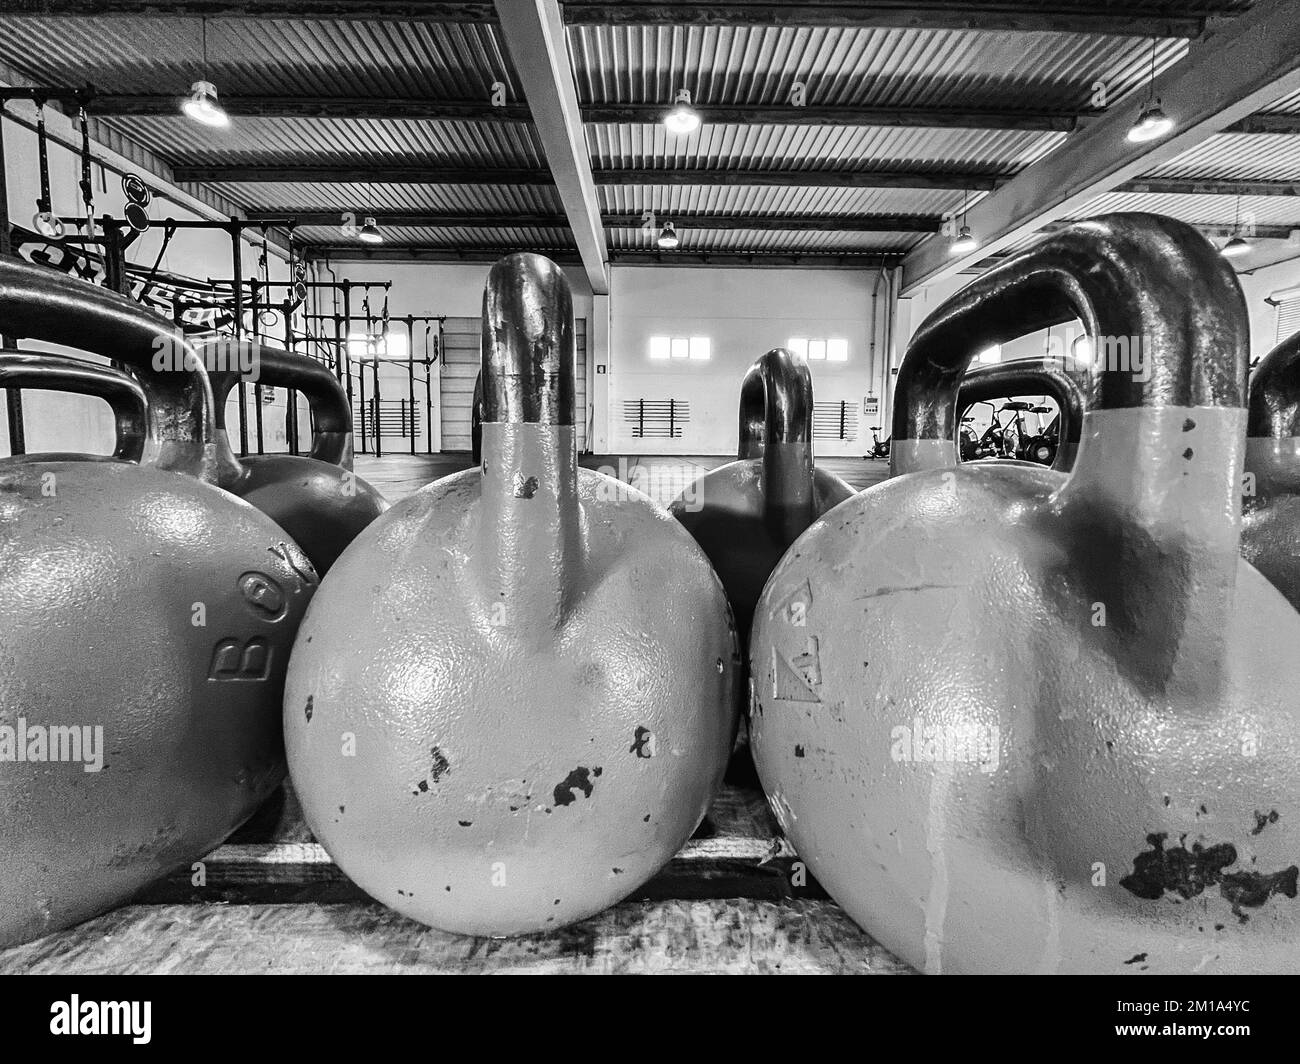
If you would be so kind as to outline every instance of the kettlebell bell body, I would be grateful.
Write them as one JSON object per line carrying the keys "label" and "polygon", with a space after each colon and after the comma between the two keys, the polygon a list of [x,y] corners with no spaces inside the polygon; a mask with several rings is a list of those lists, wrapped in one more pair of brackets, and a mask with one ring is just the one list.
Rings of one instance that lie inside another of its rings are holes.
{"label": "kettlebell bell body", "polygon": [[5,333],[83,348],[127,362],[136,369],[149,401],[149,430],[142,462],[16,459],[0,462],[0,647],[6,664],[0,679],[0,945],[16,944],[69,925],[125,901],[143,885],[207,853],[250,815],[279,782],[285,770],[278,711],[288,650],[316,581],[309,563],[266,516],[203,480],[213,473],[211,390],[195,360],[187,372],[157,372],[150,366],[160,341],[190,361],[195,354],[169,324],[123,297],[25,263],[0,262],[0,321]]}
{"label": "kettlebell bell body", "polygon": [[741,387],[739,459],[707,472],[670,504],[670,512],[701,546],[720,578],[734,612],[742,647],[747,643],[754,607],[770,574],[791,543],[822,515],[855,493],[850,486],[834,474],[814,467],[812,445],[813,382],[805,360],[780,347],[761,356],[748,371]]}
{"label": "kettlebell bell body", "polygon": [[736,726],[736,642],[724,595],[702,552],[660,506],[611,477],[577,468],[573,410],[573,318],[568,286],[559,268],[541,256],[520,254],[498,261],[487,280],[483,318],[483,465],[443,479],[397,504],[363,533],[335,564],[300,633],[286,690],[284,720],[293,782],[309,824],[336,862],[368,893],[407,916],[448,931],[495,936],[553,929],[594,914],[629,894],[672,857],[700,822],[720,781]]}
{"label": "kettlebell bell body", "polygon": [[[373,486],[352,472],[352,421],[346,395],[335,378],[323,364],[301,355],[247,341],[222,340],[212,341],[200,350],[210,371],[216,404],[220,486],[257,507],[282,527],[302,549],[322,577],[357,534],[388,508],[385,499]],[[240,378],[238,367],[251,366],[258,383],[301,391],[308,398],[313,418],[313,440],[310,456],[271,454],[237,457],[231,448],[224,420],[227,396]]]}
{"label": "kettlebell bell body", "polygon": [[1260,361],[1250,382],[1243,502],[1242,553],[1296,608],[1300,610],[1300,333],[1280,343]]}
{"label": "kettlebell bell body", "polygon": [[[751,726],[756,764],[778,819],[819,881],[880,942],[925,972],[1294,972],[1300,969],[1300,926],[1296,888],[1300,827],[1287,813],[1300,797],[1300,665],[1293,654],[1300,618],[1258,572],[1239,557],[1247,318],[1236,280],[1212,247],[1188,225],[1149,215],[1114,215],[1072,225],[980,278],[939,308],[914,337],[898,377],[891,478],[845,503],[797,541],[771,579],[758,608],[751,648],[756,706]],[[1037,316],[1064,304],[1095,336],[1141,336],[1149,340],[1153,371],[1145,383],[1112,368],[1101,373],[1072,474],[983,462],[956,465],[953,416],[960,376],[977,350],[1035,329]]]}

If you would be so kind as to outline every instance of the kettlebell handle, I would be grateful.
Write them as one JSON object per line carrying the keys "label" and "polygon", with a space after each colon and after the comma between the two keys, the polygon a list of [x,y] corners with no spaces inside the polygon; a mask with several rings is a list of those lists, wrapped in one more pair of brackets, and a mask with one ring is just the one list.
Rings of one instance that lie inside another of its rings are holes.
{"label": "kettlebell handle", "polygon": [[1080,439],[1083,414],[1083,389],[1064,369],[1059,359],[1034,358],[976,367],[961,380],[956,413],[958,419],[973,404],[1016,394],[1046,394],[1054,400],[1060,413],[1060,441],[1063,446],[1076,446]]}
{"label": "kettlebell handle", "polygon": [[97,397],[107,402],[114,414],[116,437],[112,458],[138,463],[144,451],[146,436],[147,405],[144,391],[137,380],[113,368],[55,355],[37,354],[9,349],[0,349],[0,388],[60,391]]}
{"label": "kettlebell handle", "polygon": [[193,346],[170,322],[120,294],[17,259],[0,259],[0,334],[67,346],[128,364],[140,381],[147,400],[147,431],[142,462],[164,470],[182,472],[212,483],[216,480],[212,390]]}
{"label": "kettlebell handle", "polygon": [[738,460],[761,458],[767,440],[790,443],[810,443],[812,436],[812,388],[811,375],[806,362],[786,349],[774,347],[753,363],[742,380],[739,415],[740,421]]}
{"label": "kettlebell handle", "polygon": [[[300,354],[246,340],[214,340],[202,348],[208,363],[215,404],[215,423],[224,436],[226,402],[231,391],[241,381],[297,390],[307,397],[312,417],[312,444],[308,457],[347,469],[352,469],[352,419],[346,394],[333,374],[320,362]],[[217,369],[217,361],[209,356],[210,351],[225,355]],[[253,372],[245,376],[238,367],[253,366]]]}
{"label": "kettlebell handle", "polygon": [[474,553],[485,602],[504,605],[523,646],[547,646],[581,592],[584,536],[580,514],[574,402],[575,335],[571,293],[561,268],[543,256],[521,252],[498,260],[489,271],[482,302],[482,432],[480,549]]}
{"label": "kettlebell handle", "polygon": [[575,425],[575,339],[572,300],[568,283],[559,267],[544,256],[522,252],[505,257],[493,265],[484,291],[482,323],[482,423],[544,424],[570,426]]}
{"label": "kettlebell handle", "polygon": [[1280,440],[1300,436],[1300,331],[1278,344],[1263,357],[1256,367],[1249,388],[1248,422],[1247,436],[1251,438]]}
{"label": "kettlebell handle", "polygon": [[[1167,217],[1138,213],[1119,213],[1079,222],[1049,235],[1032,248],[995,267],[951,297],[926,319],[911,342],[898,373],[891,454],[893,474],[955,465],[955,407],[961,380],[977,352],[1042,328],[1079,318],[1096,349],[1088,406],[1091,411],[1141,407],[1244,407],[1247,347],[1245,302],[1232,269],[1206,239],[1189,225]],[[1141,373],[1134,369],[1140,351]]]}

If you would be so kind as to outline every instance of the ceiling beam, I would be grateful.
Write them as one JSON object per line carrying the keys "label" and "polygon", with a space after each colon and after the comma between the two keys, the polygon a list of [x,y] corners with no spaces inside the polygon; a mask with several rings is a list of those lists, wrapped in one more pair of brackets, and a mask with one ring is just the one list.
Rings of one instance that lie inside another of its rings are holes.
{"label": "ceiling beam", "polygon": [[[713,124],[758,125],[806,125],[989,129],[1069,132],[1076,128],[1078,116],[1061,112],[917,107],[905,108],[838,106],[746,105],[713,105],[697,104],[706,122]],[[465,120],[493,122],[530,122],[532,114],[525,103],[509,103],[498,107],[486,100],[417,99],[390,97],[222,96],[222,105],[234,117]],[[179,96],[174,93],[95,94],[89,108],[98,117],[180,116]],[[600,124],[658,124],[672,105],[664,104],[581,104],[582,121]]]}
{"label": "ceiling beam", "polygon": [[1271,134],[1300,134],[1300,114],[1292,113],[1264,113],[1254,115],[1234,123],[1222,131],[1226,133]]}
{"label": "ceiling beam", "polygon": [[[876,270],[898,266],[899,257],[895,252],[863,252],[846,254],[754,252],[706,252],[610,251],[610,265],[687,266],[797,268]],[[395,262],[414,261],[449,263],[493,262],[514,250],[507,247],[436,247],[420,245],[368,247],[351,244],[347,245],[307,245],[301,249],[304,258],[311,260]],[[572,250],[540,249],[539,253],[562,265],[581,265],[580,257]]]}
{"label": "ceiling beam", "polygon": [[551,173],[543,169],[440,168],[436,166],[337,164],[266,165],[197,165],[177,164],[172,169],[178,180],[203,183],[225,182],[236,183],[284,183],[431,184],[552,185]]}
{"label": "ceiling beam", "polygon": [[591,286],[595,295],[608,295],[607,249],[567,44],[567,39],[558,0],[495,0],[500,28],[533,116],[533,123]]}
{"label": "ceiling beam", "polygon": [[1030,237],[1047,223],[1080,214],[1097,197],[1134,180],[1243,118],[1249,117],[1300,86],[1300,5],[1291,0],[1258,0],[1254,7],[1207,40],[1192,44],[1185,59],[1157,78],[1151,90],[1177,125],[1164,139],[1132,144],[1126,137],[1140,103],[1116,107],[973,206],[966,219],[982,243],[974,252],[952,255],[948,236],[935,236],[922,241],[904,260],[902,294],[914,292],[918,286],[952,276],[996,252]]}
{"label": "ceiling beam", "polygon": [[[1166,3],[1101,4],[1039,3],[1034,0],[1002,0],[995,4],[970,0],[873,0],[806,0],[796,3],[773,0],[721,0],[707,4],[668,0],[616,0],[599,3],[567,1],[562,14],[567,24],[818,26],[947,30],[1056,32],[1148,37],[1198,38],[1205,30],[1206,19],[1170,12]],[[497,17],[491,2],[428,2],[424,0],[15,0],[7,5],[6,14],[57,16],[129,15],[155,17],[381,21],[440,23],[492,21]]]}
{"label": "ceiling beam", "polygon": [[986,173],[930,171],[904,171],[825,169],[711,169],[704,168],[647,169],[619,168],[595,171],[596,183],[602,185],[668,185],[677,186],[700,185],[790,187],[922,188],[985,191],[997,187],[1000,177]]}
{"label": "ceiling beam", "polygon": [[1300,196],[1300,183],[1280,181],[1192,179],[1161,179],[1152,178],[1127,181],[1116,187],[1116,191],[1165,195],[1275,196]]}
{"label": "ceiling beam", "polygon": [[[670,220],[680,229],[743,231],[840,232],[938,232],[942,221],[939,215],[863,215],[841,214],[787,215],[729,215],[661,210],[654,213],[657,224]],[[403,212],[368,211],[380,226],[427,228],[568,228],[568,218],[562,214],[511,213]],[[292,218],[297,227],[339,226],[346,220],[341,211],[281,209],[268,211],[247,211],[246,216],[251,220]],[[604,228],[639,229],[648,224],[644,213],[603,213],[600,220]]]}
{"label": "ceiling beam", "polygon": [[972,2],[917,2],[913,0],[878,0],[870,3],[847,0],[805,0],[795,3],[777,0],[717,0],[708,4],[666,0],[617,0],[598,3],[565,1],[565,19],[569,24],[810,26],[1078,33],[1150,37],[1197,37],[1204,31],[1204,19],[1168,14],[1167,5],[1135,3],[1122,6],[1034,2],[1030,0],[1003,0],[995,4]]}
{"label": "ceiling beam", "polygon": [[[728,186],[905,188],[983,191],[994,189],[1003,178],[985,173],[926,171],[669,169],[620,169],[592,171],[595,185]],[[545,169],[439,168],[435,166],[336,164],[267,164],[173,165],[176,180],[203,183],[294,183],[551,185],[552,177]]]}
{"label": "ceiling beam", "polygon": [[[1229,221],[1214,223],[1196,223],[1191,226],[1207,237],[1229,237],[1239,235],[1251,239],[1269,239],[1286,240],[1291,239],[1292,233],[1300,230],[1300,222],[1295,225],[1277,224],[1243,224]],[[1043,227],[1043,232],[1051,232],[1066,228],[1071,223],[1067,221],[1057,221]]]}
{"label": "ceiling beam", "polygon": [[436,0],[11,0],[6,6],[6,15],[91,17],[108,15],[165,18],[279,19],[300,21],[333,20],[345,21],[446,23],[477,22],[495,19],[493,5],[485,0],[454,2]]}

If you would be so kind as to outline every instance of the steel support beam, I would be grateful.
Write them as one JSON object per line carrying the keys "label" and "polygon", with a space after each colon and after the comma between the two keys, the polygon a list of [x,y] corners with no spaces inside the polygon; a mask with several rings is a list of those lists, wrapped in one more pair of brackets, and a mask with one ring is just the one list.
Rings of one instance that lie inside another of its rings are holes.
{"label": "steel support beam", "polygon": [[[900,258],[897,252],[864,252],[836,254],[791,252],[664,252],[648,251],[613,251],[609,253],[610,265],[693,266],[730,266],[876,270],[897,266]],[[317,245],[304,248],[304,257],[310,260],[394,262],[413,261],[447,263],[492,262],[513,250],[507,247],[475,247],[383,246],[374,249],[353,244],[349,245]],[[562,265],[580,265],[581,258],[571,250],[539,249],[539,253]]]}
{"label": "steel support beam", "polygon": [[[1077,33],[1148,37],[1197,37],[1205,31],[1205,18],[1169,12],[1169,4],[1147,2],[1112,4],[1039,3],[1034,0],[1002,0],[994,4],[964,0],[873,0],[807,0],[797,3],[779,0],[720,0],[707,4],[668,0],[616,0],[599,3],[566,1],[562,16],[566,24],[810,26]],[[6,14],[58,16],[129,15],[153,17],[205,17],[264,19],[429,22],[480,22],[497,17],[491,2],[420,2],[416,0],[11,0]]]}
{"label": "steel support beam", "polygon": [[[937,215],[863,215],[841,214],[791,215],[719,215],[690,212],[659,211],[655,213],[655,222],[673,221],[679,229],[769,231],[852,232],[937,232],[943,219]],[[444,228],[568,228],[568,218],[561,214],[498,214],[435,212],[380,212],[370,212],[380,226]],[[300,227],[339,226],[346,220],[342,211],[278,209],[271,211],[248,211],[249,220],[273,219],[281,223],[289,217]],[[640,213],[608,213],[600,215],[603,228],[639,229],[648,224],[647,215]]]}
{"label": "steel support beam", "polygon": [[[763,125],[808,125],[927,128],[962,128],[1068,132],[1076,129],[1078,115],[1063,112],[983,109],[767,105],[712,105],[702,102],[696,105],[710,124]],[[527,104],[510,103],[498,107],[486,100],[379,97],[327,97],[222,95],[222,105],[235,117],[284,118],[339,118],[433,120],[468,120],[503,123],[532,120]],[[180,116],[179,97],[174,93],[94,95],[91,107],[97,117]],[[672,104],[584,104],[579,107],[584,123],[613,124],[658,124]]]}
{"label": "steel support beam", "polygon": [[495,0],[503,41],[511,56],[533,116],[533,121],[593,293],[601,296],[609,292],[606,243],[568,51],[566,34],[558,0]]}
{"label": "steel support beam", "polygon": [[1149,37],[1198,37],[1205,29],[1205,19],[1169,14],[1167,4],[1133,3],[1117,6],[1041,3],[1030,0],[1004,0],[995,4],[972,2],[916,2],[912,0],[879,0],[869,3],[858,0],[724,0],[705,4],[668,0],[616,0],[600,3],[567,1],[564,16],[569,24],[807,26],[1078,33]]}
{"label": "steel support beam", "polygon": [[946,236],[929,237],[906,256],[903,269],[903,295],[920,286],[953,275],[1042,229],[1047,223],[1080,213],[1095,197],[1121,187],[1244,118],[1249,117],[1300,86],[1300,7],[1291,0],[1261,0],[1209,40],[1192,44],[1186,59],[1159,77],[1153,87],[1165,111],[1176,123],[1173,133],[1159,140],[1133,144],[1126,137],[1141,104],[1118,106],[971,208],[966,219],[982,243],[973,253],[950,255],[951,240]]}
{"label": "steel support beam", "polygon": [[1204,179],[1162,179],[1153,178],[1127,181],[1117,187],[1115,191],[1171,195],[1265,196],[1300,196],[1300,183],[1281,181],[1224,180]]}
{"label": "steel support beam", "polygon": [[[973,191],[989,191],[1007,179],[986,173],[930,171],[890,171],[803,169],[642,169],[624,168],[591,172],[596,185],[835,187],[942,189]],[[517,169],[442,169],[430,166],[335,164],[267,165],[257,164],[190,165],[180,164],[172,167],[176,180],[206,183],[290,183],[550,185],[553,177],[545,170]]]}

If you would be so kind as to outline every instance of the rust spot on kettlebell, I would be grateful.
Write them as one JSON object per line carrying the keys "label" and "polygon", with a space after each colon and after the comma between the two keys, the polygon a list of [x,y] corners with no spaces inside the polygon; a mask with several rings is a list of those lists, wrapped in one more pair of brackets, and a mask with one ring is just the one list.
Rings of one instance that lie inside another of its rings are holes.
{"label": "rust spot on kettlebell", "polygon": [[655,738],[652,732],[642,726],[638,726],[635,730],[633,744],[628,750],[639,758],[648,759],[653,758],[655,754]]}
{"label": "rust spot on kettlebell", "polygon": [[312,719],[313,714],[314,696],[308,695],[304,709],[305,720],[309,723]]}
{"label": "rust spot on kettlebell", "polygon": [[515,477],[513,493],[516,498],[527,499],[533,498],[538,488],[538,479],[534,476],[525,477],[521,474],[516,474]]}
{"label": "rust spot on kettlebell", "polygon": [[1259,811],[1255,811],[1254,815],[1256,823],[1255,827],[1251,830],[1251,836],[1258,836],[1270,824],[1276,823],[1280,819],[1280,815],[1275,809],[1266,814],[1260,813]]}
{"label": "rust spot on kettlebell", "polygon": [[238,582],[239,589],[251,612],[265,620],[278,621],[286,614],[286,597],[282,588],[274,579],[267,574],[255,571],[249,571],[241,575]]}
{"label": "rust spot on kettlebell", "polygon": [[1194,419],[1188,418],[1184,420],[1183,429],[1184,432],[1192,431],[1196,426]]}
{"label": "rust spot on kettlebell", "polygon": [[594,787],[592,776],[599,776],[602,770],[598,767],[591,769],[580,766],[569,773],[564,780],[555,786],[553,794],[554,803],[558,806],[570,806],[576,799],[575,791],[580,791],[583,797],[591,797]]}
{"label": "rust spot on kettlebell", "polygon": [[1226,870],[1239,859],[1235,846],[1226,842],[1205,847],[1195,842],[1189,851],[1181,838],[1178,847],[1165,849],[1166,833],[1153,833],[1146,837],[1151,850],[1138,854],[1134,861],[1133,872],[1122,879],[1119,884],[1135,896],[1148,900],[1159,900],[1169,893],[1190,900],[1216,885],[1242,924],[1249,919],[1243,908],[1261,908],[1274,894],[1293,899],[1297,898],[1300,867],[1293,865],[1275,873],[1231,872]]}

